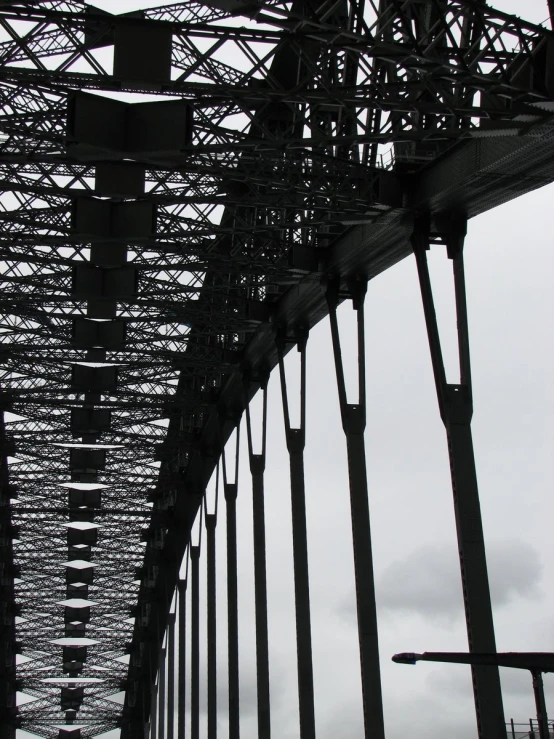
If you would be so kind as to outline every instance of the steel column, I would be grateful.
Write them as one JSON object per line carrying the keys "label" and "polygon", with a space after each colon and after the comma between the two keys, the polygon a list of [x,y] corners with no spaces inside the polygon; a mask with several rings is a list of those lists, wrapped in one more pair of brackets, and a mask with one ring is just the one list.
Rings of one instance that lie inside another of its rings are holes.
{"label": "steel column", "polygon": [[168,625],[168,645],[167,649],[168,655],[168,676],[167,674],[168,686],[167,713],[167,739],[174,739],[174,726],[175,696],[175,627],[176,613],[174,612],[169,614]]}
{"label": "steel column", "polygon": [[[177,733],[178,739],[185,739],[186,694],[186,606],[187,576],[178,582],[178,610],[179,614],[178,629],[178,697],[177,701],[178,723],[178,729]],[[188,550],[187,552],[187,573],[188,575]]]}
{"label": "steel column", "polygon": [[166,695],[166,649],[162,648],[160,655],[159,675],[158,712],[158,735],[159,739],[165,739],[165,717],[166,701],[165,703]]}
{"label": "steel column", "polygon": [[537,669],[531,670],[533,686],[536,708],[540,739],[549,739],[550,734],[549,733],[548,720],[544,690],[543,679],[541,670]]}
{"label": "steel column", "polygon": [[297,332],[298,348],[301,357],[300,422],[299,428],[291,429],[286,379],[283,357],[283,343],[278,341],[279,364],[286,438],[290,464],[294,575],[296,622],[297,656],[300,733],[302,739],[315,739],[315,721],[313,675],[309,580],[304,469],[305,428],[306,424],[306,352],[307,332]]}
{"label": "steel column", "polygon": [[[17,712],[16,701],[15,616],[15,608],[3,612],[4,621],[0,626],[0,663],[2,667],[0,674],[0,739],[16,739],[16,716]],[[2,450],[0,457],[0,510],[2,514],[0,521],[0,535],[6,538],[6,544],[0,548],[0,568],[5,573],[9,573],[9,579],[0,585],[2,592],[2,599],[8,607],[15,602],[14,583],[15,572],[13,564],[13,544],[10,536],[11,518],[7,513],[9,509],[9,474],[4,411],[0,409],[0,446]]]}
{"label": "steel column", "polygon": [[327,297],[342,424],[346,436],[348,461],[357,615],[364,724],[364,736],[368,739],[384,739],[384,723],[378,641],[378,631],[373,562],[364,433],[366,425],[366,393],[364,301],[367,285],[365,277],[349,281],[350,293],[357,316],[358,380],[358,403],[348,403],[347,398],[339,331],[336,311],[339,298],[339,279],[331,280],[328,285]]}
{"label": "steel column", "polygon": [[[210,514],[206,512],[205,521],[207,537],[207,647],[207,739],[216,739],[217,733],[217,652],[216,641],[217,637],[216,618],[216,545],[215,538],[217,514]],[[219,475],[219,468],[216,468],[216,475]]]}
{"label": "steel column", "polygon": [[238,477],[240,438],[240,422],[236,429],[235,471],[234,482],[228,480],[225,449],[222,450],[222,465],[224,492],[226,507],[227,599],[228,633],[228,691],[229,713],[229,739],[239,739],[240,733],[239,659],[238,642],[238,611],[237,554],[236,505],[238,486]]}
{"label": "steel column", "polygon": [[199,682],[200,678],[199,669],[199,568],[200,546],[190,546],[191,572],[191,687],[191,739],[199,739],[199,714],[200,710],[199,699]]}
{"label": "steel column", "polygon": [[[412,238],[417,267],[440,413],[446,429],[453,491],[459,553],[469,648],[471,652],[496,653],[496,645],[479,497],[471,429],[471,421],[473,409],[463,255],[464,223],[452,218],[440,233],[453,264],[459,352],[460,384],[447,384],[427,260],[427,250],[429,246],[429,232],[427,223],[419,224]],[[505,739],[506,731],[498,667],[476,665],[471,667],[479,736],[481,739]]]}
{"label": "steel column", "polygon": [[253,489],[253,531],[256,640],[257,696],[258,724],[258,739],[270,739],[271,727],[269,671],[268,623],[267,600],[265,520],[264,493],[264,480],[266,449],[267,409],[267,380],[265,376],[261,384],[262,400],[262,412],[261,453],[255,455],[253,445],[251,416],[249,404],[246,404],[246,417],[249,458]]}
{"label": "steel column", "polygon": [[154,685],[152,692],[152,706],[151,715],[150,734],[152,739],[158,739],[157,717],[158,711],[158,686]]}

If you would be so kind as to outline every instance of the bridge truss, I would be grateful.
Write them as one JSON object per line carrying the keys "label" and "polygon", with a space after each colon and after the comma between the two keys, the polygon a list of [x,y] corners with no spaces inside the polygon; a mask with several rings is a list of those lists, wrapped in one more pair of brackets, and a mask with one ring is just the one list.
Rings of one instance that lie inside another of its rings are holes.
{"label": "bridge truss", "polygon": [[[189,538],[210,478],[220,464],[226,508],[229,610],[229,737],[239,737],[235,481],[226,466],[225,445],[245,414],[254,499],[258,736],[270,737],[263,487],[266,438],[254,439],[248,402],[259,391],[265,396],[268,374],[279,367],[290,458],[301,737],[315,738],[303,465],[304,428],[290,426],[284,355],[295,345],[304,364],[309,329],[330,314],[341,410],[349,460],[365,737],[384,737],[363,432],[365,424],[363,300],[367,282],[414,251],[416,257],[441,415],[448,435],[469,641],[473,651],[496,651],[470,432],[472,403],[463,268],[463,239],[468,218],[554,180],[554,36],[551,31],[489,8],[478,0],[213,0],[181,3],[115,15],[76,0],[4,0],[0,5],[0,245],[3,277],[0,304],[2,435],[0,527],[0,736],[13,739],[17,727],[46,738],[92,737],[118,727],[125,739],[145,736],[148,730],[184,737],[183,690],[191,690],[192,739],[198,737],[198,548]],[[425,256],[432,243],[445,244],[454,269],[460,352],[460,383],[446,383]],[[504,719],[497,669],[475,667],[474,688],[480,738],[502,737]],[[205,510],[208,594],[208,737],[216,737],[215,611],[214,514]],[[359,397],[351,404],[346,395],[336,307],[351,299],[358,315]],[[191,627],[190,674],[185,669],[185,623]],[[16,708],[17,689],[36,700]],[[188,616],[184,598],[188,582],[193,592]],[[124,691],[123,705],[112,698]]]}

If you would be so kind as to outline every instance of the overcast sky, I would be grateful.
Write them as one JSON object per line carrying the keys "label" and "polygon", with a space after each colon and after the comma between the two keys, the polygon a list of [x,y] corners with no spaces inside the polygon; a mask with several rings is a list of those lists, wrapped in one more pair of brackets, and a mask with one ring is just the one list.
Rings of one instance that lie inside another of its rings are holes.
{"label": "overcast sky", "polygon": [[[406,260],[370,284],[367,302],[368,376],[368,412],[367,447],[387,734],[395,739],[409,729],[417,737],[475,737],[475,726],[469,667],[422,664],[411,668],[390,663],[391,654],[401,651],[467,650],[445,432],[439,417],[413,258]],[[466,245],[467,280],[475,402],[474,435],[499,651],[554,650],[553,598],[552,475],[553,412],[552,284],[554,273],[549,216],[554,190],[551,186],[471,221]],[[309,386],[307,464],[308,513],[318,732],[323,739],[339,735],[344,739],[362,737],[345,445],[339,421],[328,327],[326,320],[313,331],[309,343]],[[288,473],[277,376],[270,382],[270,454],[267,476],[268,550],[272,676],[277,700],[276,735],[296,736],[291,547],[289,513]],[[249,642],[253,621],[245,603],[252,600],[250,510],[247,480],[243,473],[241,491],[242,646]],[[518,673],[504,679],[506,717],[525,722],[534,712],[530,678]],[[446,327],[453,323],[449,291],[450,266],[440,248],[431,256],[439,306]],[[341,311],[345,323],[355,315],[347,305]],[[220,530],[220,552],[225,543]]]}
{"label": "overcast sky", "polygon": [[[414,261],[411,257],[370,283],[366,303],[367,335],[368,426],[366,435],[387,738],[468,739],[476,735],[469,667],[423,663],[413,667],[392,664],[390,657],[398,651],[467,650],[445,432],[438,411]],[[554,352],[552,344],[554,261],[552,222],[554,187],[550,186],[470,221],[466,243],[466,266],[475,409],[473,429],[499,651],[554,650],[554,553],[552,488],[554,427]],[[308,343],[308,431],[306,453],[309,544],[317,726],[319,739],[361,739],[362,725],[345,444],[340,424],[328,323],[324,320],[313,330]],[[278,380],[274,374],[269,384],[269,454],[266,478],[269,614],[273,734],[281,739],[298,737],[289,479]],[[239,499],[240,616],[242,728],[245,739],[256,737],[251,489],[247,461],[243,453]],[[453,366],[454,326],[450,265],[440,247],[434,247],[430,259],[448,366]],[[224,570],[225,524],[222,514],[218,528],[218,585],[220,676],[220,737],[226,737],[226,619]],[[528,673],[502,671],[506,717],[525,723],[535,712]],[[354,358],[354,312],[346,305],[340,309],[345,355]],[[529,0],[525,4],[526,18],[541,22],[547,15],[545,1]],[[547,696],[554,719],[554,679],[546,677]],[[521,1],[493,3],[507,12],[521,10]],[[139,6],[139,2],[118,3],[122,11]],[[114,11],[116,2],[94,3]]]}

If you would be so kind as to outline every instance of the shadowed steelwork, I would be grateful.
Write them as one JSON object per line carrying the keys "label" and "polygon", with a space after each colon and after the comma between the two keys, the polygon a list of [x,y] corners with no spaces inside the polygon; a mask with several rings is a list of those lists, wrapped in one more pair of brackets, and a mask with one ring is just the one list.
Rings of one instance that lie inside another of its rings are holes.
{"label": "shadowed steelwork", "polygon": [[[120,727],[123,739],[185,734],[185,690],[191,693],[191,736],[199,737],[199,544],[189,536],[224,446],[246,412],[254,504],[258,734],[267,739],[271,733],[267,623],[264,492],[266,386],[270,371],[280,363],[291,467],[293,506],[299,689],[302,736],[315,737],[303,460],[304,427],[290,428],[283,355],[296,343],[302,355],[302,405],[306,389],[306,343],[310,328],[330,311],[350,474],[365,736],[380,739],[383,731],[364,444],[365,408],[362,305],[367,281],[416,251],[440,407],[449,442],[470,649],[496,651],[471,440],[471,389],[461,246],[467,219],[554,180],[554,33],[492,9],[477,0],[206,0],[114,15],[77,0],[7,0],[0,4],[0,137],[1,365],[0,570],[1,606],[0,738],[13,739],[18,727],[48,739],[80,739]],[[453,261],[460,332],[460,385],[445,382],[424,253],[434,243],[446,246]],[[239,737],[239,662],[235,506],[238,485],[222,462],[228,537],[230,737]],[[351,298],[359,317],[360,403],[347,404],[335,309]],[[498,739],[504,732],[500,688],[491,666],[473,669],[480,739]],[[209,737],[217,737],[215,514],[206,508],[209,585]],[[261,387],[264,398],[262,453],[251,428],[248,403]],[[35,700],[16,708],[16,689]],[[191,568],[178,580],[186,549]]]}

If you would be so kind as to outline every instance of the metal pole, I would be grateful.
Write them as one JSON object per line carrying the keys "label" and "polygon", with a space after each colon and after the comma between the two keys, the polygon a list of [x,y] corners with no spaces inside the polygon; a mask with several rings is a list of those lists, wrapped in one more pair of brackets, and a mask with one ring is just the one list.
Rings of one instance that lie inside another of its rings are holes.
{"label": "metal pole", "polygon": [[207,538],[207,724],[208,728],[207,733],[208,739],[216,739],[217,733],[217,661],[216,640],[217,636],[216,619],[216,553],[215,532],[217,519],[216,514],[210,514],[206,512],[205,519]]}
{"label": "metal pole", "polygon": [[168,640],[168,689],[167,712],[167,739],[174,739],[174,723],[175,701],[175,627],[176,613],[169,613]]}
{"label": "metal pole", "polygon": [[177,701],[178,723],[178,739],[185,739],[186,692],[186,602],[187,578],[179,581],[178,588],[179,629],[178,630],[179,637],[178,646],[178,697]]}
{"label": "metal pole", "polygon": [[236,505],[238,486],[238,475],[240,440],[240,422],[236,429],[235,482],[229,482],[227,475],[225,448],[222,452],[222,464],[224,491],[226,506],[227,583],[228,648],[228,691],[229,713],[229,739],[239,739],[240,733],[239,670],[238,635],[238,599]]}
{"label": "metal pole", "polygon": [[306,383],[306,334],[299,337],[298,346],[301,356],[301,391],[300,395],[301,413],[300,428],[291,429],[282,347],[278,343],[279,363],[286,437],[290,464],[294,578],[295,594],[297,654],[300,736],[304,739],[315,739],[315,720],[310,607],[307,537],[304,470]]}
{"label": "metal pole", "polygon": [[[3,667],[0,671],[0,739],[16,739],[16,685],[15,612],[8,609],[5,613],[3,622],[1,627],[2,635],[0,639],[0,663]],[[9,514],[9,476],[7,448],[5,444],[6,436],[4,410],[0,409],[0,444],[3,448],[3,452],[0,456],[0,508],[3,512],[3,524],[8,525],[11,521]],[[9,542],[0,550],[2,562],[8,570],[13,572],[13,543],[10,536]],[[10,577],[2,587],[2,599],[6,604],[15,602],[14,583],[14,578]]]}
{"label": "metal pole", "polygon": [[[495,653],[496,647],[480,505],[471,429],[472,401],[468,331],[462,247],[464,234],[459,229],[447,234],[448,253],[453,262],[460,360],[460,385],[447,384],[428,268],[426,251],[429,245],[429,232],[424,226],[415,231],[412,239],[417,266],[440,413],[446,430],[450,463],[468,639],[470,652]],[[498,666],[472,665],[472,673],[479,739],[505,739],[506,731]]]}
{"label": "metal pole", "polygon": [[161,650],[159,673],[159,692],[158,697],[159,701],[158,716],[158,735],[159,739],[165,739],[165,701],[166,677],[165,673],[166,663],[166,650],[165,648]]}
{"label": "metal pole", "polygon": [[150,734],[152,739],[157,739],[157,718],[158,696],[158,686],[154,685],[152,692],[152,700],[151,721]]}
{"label": "metal pole", "polygon": [[342,422],[346,437],[349,475],[352,531],[354,558],[357,614],[365,738],[370,739],[384,739],[384,723],[378,642],[378,630],[374,578],[364,432],[366,422],[365,357],[364,299],[368,280],[363,278],[351,282],[350,289],[354,308],[357,313],[358,354],[358,403],[347,403],[346,390],[338,324],[336,312],[338,301],[339,283],[337,279],[328,285],[327,296]]}
{"label": "metal pole", "polygon": [[229,710],[229,739],[238,739],[240,735],[239,706],[239,673],[238,650],[238,605],[237,560],[236,507],[237,485],[225,485],[227,544],[227,595],[228,617],[228,677],[229,683],[228,688]]}
{"label": "metal pole", "polygon": [[260,455],[256,455],[250,462],[252,471],[253,489],[254,569],[256,640],[257,683],[258,687],[258,732],[260,739],[268,739],[271,735],[271,722],[269,676],[268,616],[267,599],[265,524],[264,489],[264,463]]}
{"label": "metal pole", "polygon": [[266,442],[267,410],[267,378],[264,379],[261,386],[263,407],[262,416],[262,448],[260,454],[254,454],[250,409],[247,403],[246,408],[247,435],[250,467],[252,477],[253,493],[254,584],[255,596],[256,649],[257,687],[258,732],[259,739],[270,739],[271,729],[269,673],[268,621],[267,602],[265,522],[264,495],[264,481]]}
{"label": "metal pole", "polygon": [[536,709],[539,734],[540,739],[549,739],[549,734],[548,721],[542,673],[540,670],[531,670]]}
{"label": "metal pole", "polygon": [[199,713],[200,709],[199,698],[199,682],[200,678],[199,671],[199,568],[200,546],[190,546],[191,570],[191,682],[191,739],[199,739]]}

